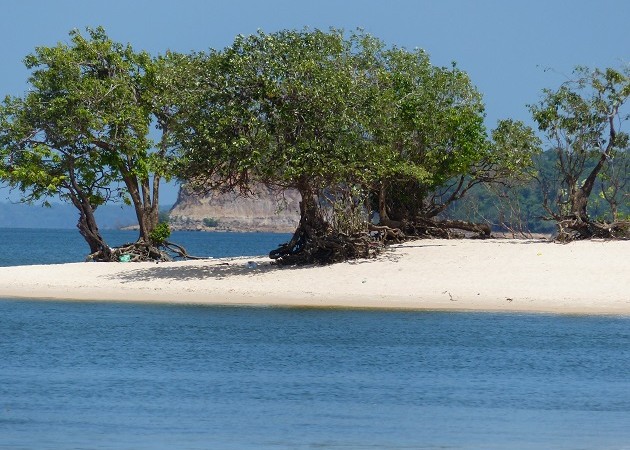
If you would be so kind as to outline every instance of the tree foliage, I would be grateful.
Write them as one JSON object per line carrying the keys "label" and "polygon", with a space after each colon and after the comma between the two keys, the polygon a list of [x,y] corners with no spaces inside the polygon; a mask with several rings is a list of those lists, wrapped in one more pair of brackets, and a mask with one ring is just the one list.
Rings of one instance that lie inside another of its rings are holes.
{"label": "tree foliage", "polygon": [[[466,74],[454,65],[449,68],[432,66],[426,54],[419,50],[409,52],[403,49],[393,49],[384,52],[383,81],[379,87],[382,97],[383,119],[375,124],[385,143],[406,164],[406,170],[396,170],[386,174],[378,179],[379,214],[386,223],[408,224],[407,228],[417,228],[418,222],[437,226],[433,219],[477,185],[481,183],[505,183],[512,179],[517,178],[531,166],[531,159],[539,150],[539,144],[532,129],[520,122],[509,120],[500,121],[489,141],[484,123],[484,106],[480,95]],[[425,175],[408,177],[408,173]]]}
{"label": "tree foliage", "polygon": [[[286,261],[329,261],[332,254],[344,258],[370,246],[364,241],[348,247],[339,242],[352,240],[351,233],[366,231],[370,196],[378,196],[381,216],[387,226],[390,214],[400,221],[434,217],[478,183],[505,179],[526,167],[537,147],[532,130],[517,122],[503,121],[494,133],[495,142],[489,142],[483,122],[483,102],[467,75],[456,67],[433,67],[425,51],[386,47],[383,42],[361,31],[347,35],[340,31],[303,30],[240,36],[227,49],[196,55],[199,70],[193,73],[199,94],[191,97],[187,110],[194,111],[178,124],[178,139],[182,144],[181,176],[199,190],[238,188],[246,192],[253,181],[277,187],[297,189],[301,195],[301,222],[292,240],[272,255]],[[338,220],[358,215],[363,214],[363,220]]]}
{"label": "tree foliage", "polygon": [[[25,58],[25,64],[31,71],[29,91],[22,97],[6,98],[0,110],[0,136],[3,153],[1,174],[30,201],[56,196],[73,204],[80,210],[79,229],[89,244],[92,253],[99,252],[102,259],[109,259],[110,251],[98,231],[93,212],[100,205],[110,200],[121,199],[134,205],[140,228],[140,240],[148,241],[151,232],[158,222],[159,185],[162,178],[168,174],[168,157],[172,144],[170,137],[170,122],[177,109],[176,93],[171,89],[178,74],[176,67],[183,57],[171,54],[156,58],[111,40],[102,28],[87,29],[87,37],[75,30],[70,33],[70,44],[60,43],[52,47],[39,47]],[[156,144],[149,133],[153,124],[162,134]]]}
{"label": "tree foliage", "polygon": [[198,82],[203,91],[192,107],[194,113],[186,117],[184,143],[189,151],[184,154],[188,179],[201,188],[246,186],[251,177],[268,184],[280,187],[295,187],[307,193],[361,176],[365,158],[362,152],[365,147],[358,117],[361,111],[357,104],[362,100],[349,59],[352,51],[339,33],[283,31],[268,35],[262,32],[251,36],[238,36],[233,45],[222,51],[198,56],[205,62]]}
{"label": "tree foliage", "polygon": [[[183,148],[184,177],[201,189],[237,186],[246,191],[253,181],[280,188],[295,188],[301,193],[301,224],[294,238],[278,256],[287,256],[300,250],[310,241],[324,237],[315,235],[328,233],[328,225],[323,217],[325,192],[334,200],[336,190],[363,183],[371,176],[370,166],[372,159],[364,125],[365,82],[366,74],[359,71],[354,63],[356,39],[346,40],[341,32],[333,30],[329,33],[317,31],[283,31],[272,34],[259,33],[251,36],[238,36],[232,46],[221,51],[198,56],[204,63],[198,79],[202,92],[189,109],[195,112],[181,124]],[[312,258],[328,258],[324,254]],[[313,249],[319,255],[321,249]]]}
{"label": "tree foliage", "polygon": [[[565,82],[556,90],[545,89],[542,101],[530,107],[534,118],[547,139],[550,151],[557,155],[554,170],[541,174],[545,208],[558,225],[561,239],[589,238],[593,236],[620,237],[630,234],[630,227],[625,223],[619,221],[619,204],[628,198],[626,187],[628,175],[628,134],[622,130],[628,119],[627,102],[630,95],[630,70],[597,69],[577,68],[576,79]],[[593,205],[593,195],[599,182],[602,196],[610,208],[603,215],[608,222],[600,223],[592,218],[589,212],[589,204]]]}

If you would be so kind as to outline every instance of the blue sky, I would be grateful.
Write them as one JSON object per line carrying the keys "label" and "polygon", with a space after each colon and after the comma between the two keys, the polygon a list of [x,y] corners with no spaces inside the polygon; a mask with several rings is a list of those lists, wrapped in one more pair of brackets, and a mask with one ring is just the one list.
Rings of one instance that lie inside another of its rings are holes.
{"label": "blue sky", "polygon": [[[68,30],[102,25],[113,39],[156,54],[169,49],[183,52],[223,47],[230,44],[236,34],[250,34],[259,29],[270,32],[286,28],[362,28],[390,44],[412,48],[420,47],[427,51],[435,65],[448,65],[453,61],[469,74],[485,98],[488,127],[492,128],[498,119],[510,117],[530,122],[526,105],[537,101],[543,88],[556,86],[569,76],[576,65],[596,67],[619,66],[630,63],[630,1],[624,0],[397,0],[322,0],[312,1],[268,0],[264,1],[244,0],[221,1],[187,0],[29,0],[13,1],[5,0],[0,7],[0,95],[21,95],[27,88],[28,73],[21,62],[36,46],[68,41]],[[176,197],[176,188],[168,185],[162,195],[162,203],[172,203]],[[7,195],[0,193],[0,202]]]}

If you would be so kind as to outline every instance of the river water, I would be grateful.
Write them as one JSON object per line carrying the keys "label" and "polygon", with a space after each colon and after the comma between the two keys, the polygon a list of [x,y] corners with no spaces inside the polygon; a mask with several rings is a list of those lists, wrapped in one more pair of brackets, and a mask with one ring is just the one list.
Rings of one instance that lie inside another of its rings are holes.
{"label": "river water", "polygon": [[[34,229],[0,228],[0,266],[65,263],[84,261],[89,252],[89,248],[77,230],[69,229]],[[174,231],[168,240],[184,246],[191,255],[217,258],[224,257],[265,255],[290,239],[290,234],[261,233]],[[122,230],[103,230],[102,234],[110,246],[116,246],[135,241],[138,236],[138,231]]]}
{"label": "river water", "polygon": [[[362,310],[187,306],[0,299],[0,450],[130,449],[409,449],[630,449],[630,318],[479,313],[397,312]],[[0,230],[0,265],[82,261],[86,248],[75,230],[4,230]],[[220,233],[176,233],[174,239],[199,255],[219,257],[263,254],[286,240],[289,235]],[[133,240],[136,233],[115,231],[107,238],[115,244]]]}
{"label": "river water", "polygon": [[514,449],[630,449],[630,318],[532,315],[215,307],[10,300],[0,300],[0,449],[302,449],[325,448]]}

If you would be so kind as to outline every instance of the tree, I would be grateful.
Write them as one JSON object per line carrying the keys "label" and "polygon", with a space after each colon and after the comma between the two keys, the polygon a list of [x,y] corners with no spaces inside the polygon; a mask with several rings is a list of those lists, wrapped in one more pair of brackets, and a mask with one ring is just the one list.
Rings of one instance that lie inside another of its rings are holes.
{"label": "tree", "polygon": [[[533,117],[549,142],[550,150],[556,154],[556,168],[550,173],[542,174],[541,179],[545,199],[544,204],[547,211],[558,226],[558,238],[562,240],[581,239],[595,237],[630,237],[630,224],[617,220],[617,206],[624,194],[622,179],[627,179],[627,164],[623,163],[628,150],[628,134],[620,130],[628,119],[624,109],[630,95],[630,70],[576,68],[577,79],[565,82],[556,90],[545,89],[542,101],[530,107]],[[610,222],[597,221],[590,216],[588,208],[599,179],[603,186],[602,194],[612,208],[608,215]],[[622,164],[612,165],[618,156]]]}
{"label": "tree", "polygon": [[205,64],[198,76],[198,83],[203,90],[188,110],[195,111],[179,123],[183,153],[181,174],[191,186],[203,190],[215,188],[224,189],[236,187],[246,192],[254,181],[276,188],[295,188],[301,195],[299,226],[290,242],[270,254],[281,262],[325,262],[357,256],[358,252],[369,250],[366,242],[356,246],[339,233],[324,216],[341,191],[360,184],[368,177],[371,158],[363,124],[365,95],[362,90],[364,74],[356,70],[354,46],[360,44],[355,40],[346,40],[340,31],[283,31],[271,34],[260,33],[249,36],[238,36],[231,46],[220,52],[214,51],[207,55],[197,55]]}
{"label": "tree", "polygon": [[[29,92],[22,98],[7,98],[0,111],[3,158],[2,174],[30,200],[58,195],[61,199],[71,201],[80,211],[79,229],[98,259],[109,260],[113,256],[98,231],[93,213],[97,206],[109,200],[121,199],[134,205],[140,229],[138,243],[145,246],[153,258],[159,254],[151,248],[151,234],[158,222],[160,181],[168,172],[168,155],[172,145],[170,137],[170,122],[177,111],[174,78],[179,72],[176,67],[185,58],[172,53],[155,59],[145,52],[135,52],[130,45],[115,43],[101,27],[87,30],[87,38],[75,30],[70,33],[71,45],[60,43],[53,47],[39,47],[25,59],[26,67],[32,70]],[[156,147],[150,135],[152,124],[162,133]]]}
{"label": "tree", "polygon": [[448,236],[448,228],[461,228],[472,231],[481,231],[489,235],[489,226],[457,221],[438,220],[434,219],[479,184],[498,183],[505,184],[518,177],[531,166],[531,158],[538,150],[538,143],[532,129],[519,122],[508,120],[501,121],[492,133],[492,140],[488,140],[484,123],[484,106],[480,95],[466,74],[454,65],[449,68],[432,66],[427,54],[421,50],[410,51],[398,48],[386,49],[381,46],[373,51],[377,56],[370,59],[377,62],[370,69],[376,76],[377,113],[372,115],[370,125],[374,139],[394,153],[390,158],[396,164],[384,166],[386,170],[380,173],[375,189],[379,214],[383,224],[392,227],[402,227],[407,233]]}
{"label": "tree", "polygon": [[224,50],[196,55],[200,72],[190,72],[200,90],[186,109],[193,112],[178,122],[178,139],[182,144],[181,177],[199,191],[236,188],[246,192],[255,181],[279,188],[295,188],[301,193],[301,222],[290,242],[270,254],[281,262],[329,262],[370,253],[367,216],[371,192],[377,200],[384,226],[378,229],[393,234],[390,226],[413,222],[406,230],[417,228],[418,217],[426,223],[478,183],[504,179],[526,166],[537,146],[532,131],[521,123],[508,121],[499,124],[493,144],[486,139],[481,98],[466,74],[455,67],[441,68],[432,66],[425,52],[386,47],[383,42],[361,31],[346,36],[342,31],[305,30],[237,37],[233,45]]}
{"label": "tree", "polygon": [[606,205],[600,212],[595,212],[594,216],[609,223],[630,219],[630,148],[626,148],[626,150],[617,152],[613,160],[609,161],[602,170],[599,181],[599,188],[596,192],[598,196],[597,201],[592,203]]}
{"label": "tree", "polygon": [[[68,126],[54,104],[43,108],[43,100],[30,95],[26,100],[6,98],[0,110],[0,147],[3,151],[3,161],[0,176],[22,192],[24,201],[31,202],[56,196],[73,204],[80,211],[77,227],[89,246],[91,253],[101,252],[109,257],[109,248],[99,230],[94,215],[96,208],[107,201],[117,191],[110,187],[114,180],[109,172],[102,169],[102,161],[98,152],[94,152],[80,142],[72,142],[66,139],[64,131]],[[60,106],[65,111],[74,107],[69,102]]]}

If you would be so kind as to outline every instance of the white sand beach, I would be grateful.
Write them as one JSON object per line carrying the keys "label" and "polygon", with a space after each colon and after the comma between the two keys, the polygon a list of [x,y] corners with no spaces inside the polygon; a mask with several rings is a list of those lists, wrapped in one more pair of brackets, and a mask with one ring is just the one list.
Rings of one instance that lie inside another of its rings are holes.
{"label": "white sand beach", "polygon": [[630,314],[630,241],[599,241],[579,242],[563,245],[540,240],[419,240],[391,247],[377,259],[356,261],[327,266],[277,267],[266,257],[252,258],[216,259],[167,263],[86,263],[9,267],[0,268],[0,298],[13,298],[153,302],[200,304],[372,308],[566,313],[571,314]]}

